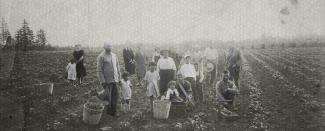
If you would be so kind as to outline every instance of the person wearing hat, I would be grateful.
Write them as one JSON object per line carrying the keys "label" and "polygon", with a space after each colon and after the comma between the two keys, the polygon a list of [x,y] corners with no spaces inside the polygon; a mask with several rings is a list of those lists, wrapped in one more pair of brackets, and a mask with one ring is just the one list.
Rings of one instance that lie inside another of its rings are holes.
{"label": "person wearing hat", "polygon": [[194,99],[197,100],[198,100],[199,96],[200,92],[201,91],[196,88],[196,72],[195,67],[191,62],[191,57],[190,55],[186,55],[184,56],[185,62],[180,68],[178,72],[178,74],[181,74],[185,80],[189,81],[191,84],[192,89],[193,91]]}
{"label": "person wearing hat", "polygon": [[109,114],[113,116],[116,116],[116,111],[118,95],[118,89],[117,84],[120,83],[120,76],[121,78],[120,72],[120,68],[118,58],[116,54],[111,51],[112,50],[112,46],[110,43],[106,42],[104,44],[104,51],[100,53],[98,57],[97,58],[97,71],[99,80],[101,84],[105,91],[109,92],[107,96],[106,95],[104,99],[110,104],[106,105],[107,109],[107,114]]}
{"label": "person wearing hat", "polygon": [[168,56],[168,50],[162,50],[162,57],[158,60],[157,65],[157,71],[159,72],[160,80],[160,85],[159,83],[160,89],[160,93],[165,93],[167,90],[167,86],[168,82],[175,79],[176,75],[176,67],[174,59]]}

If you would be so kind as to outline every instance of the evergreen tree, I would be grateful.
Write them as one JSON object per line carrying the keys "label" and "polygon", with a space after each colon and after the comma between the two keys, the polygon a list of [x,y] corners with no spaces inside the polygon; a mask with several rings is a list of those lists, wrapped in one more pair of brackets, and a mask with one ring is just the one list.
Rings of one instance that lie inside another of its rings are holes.
{"label": "evergreen tree", "polygon": [[42,29],[40,29],[37,33],[35,42],[37,45],[39,47],[43,49],[45,46],[47,42],[46,35],[45,31]]}
{"label": "evergreen tree", "polygon": [[16,38],[16,50],[25,50],[23,51],[30,50],[32,48],[33,44],[34,37],[33,32],[30,28],[28,24],[24,18],[24,20],[23,24],[22,28],[21,28],[17,31]]}

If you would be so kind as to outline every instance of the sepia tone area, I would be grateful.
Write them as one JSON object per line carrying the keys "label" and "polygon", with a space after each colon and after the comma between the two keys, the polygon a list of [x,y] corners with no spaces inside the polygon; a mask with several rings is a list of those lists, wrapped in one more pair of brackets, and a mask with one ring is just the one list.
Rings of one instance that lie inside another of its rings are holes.
{"label": "sepia tone area", "polygon": [[134,0],[91,1],[55,0],[51,1],[29,0],[0,0],[1,33],[0,49],[0,131],[41,131],[45,130],[72,131],[92,131],[139,130],[150,131],[154,130],[199,131],[247,131],[321,131],[325,130],[325,34],[324,23],[325,3],[321,0],[214,0],[201,1],[195,0],[184,1],[180,0],[166,1]]}

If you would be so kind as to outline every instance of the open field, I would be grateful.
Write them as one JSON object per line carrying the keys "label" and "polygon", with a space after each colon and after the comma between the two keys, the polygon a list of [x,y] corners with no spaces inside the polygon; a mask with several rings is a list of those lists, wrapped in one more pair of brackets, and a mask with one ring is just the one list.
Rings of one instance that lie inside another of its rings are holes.
{"label": "open field", "polygon": [[[325,63],[325,48],[288,48],[284,49],[255,49],[257,50],[246,49],[242,50],[243,62],[240,78],[240,94],[236,102],[237,112],[240,116],[237,120],[230,120],[218,117],[216,111],[216,104],[214,100],[215,92],[214,87],[207,87],[204,92],[207,97],[205,102],[197,104],[192,112],[186,113],[182,113],[182,111],[172,111],[168,120],[156,120],[151,117],[149,106],[149,100],[145,94],[145,88],[137,86],[133,87],[133,94],[131,112],[127,114],[122,114],[118,119],[105,114],[103,115],[99,125],[91,126],[85,125],[82,121],[82,113],[83,105],[91,95],[90,91],[101,87],[96,74],[96,58],[101,50],[85,50],[85,62],[87,73],[85,84],[75,87],[69,84],[66,78],[65,67],[72,56],[72,51],[53,51],[31,52],[2,53],[1,61],[6,61],[1,63],[1,75],[0,79],[1,91],[0,98],[11,100],[9,103],[15,103],[10,106],[4,105],[5,101],[1,101],[1,130],[14,130],[14,126],[20,126],[30,131],[47,130],[64,130],[93,131],[100,130],[101,127],[111,127],[111,130],[220,130],[224,131],[243,130],[290,130],[294,131],[303,130],[309,130],[320,131],[325,130],[325,97],[324,93]],[[53,96],[38,96],[34,85],[40,83],[50,81],[54,81],[54,91]],[[223,71],[225,64],[225,53],[226,49],[218,49],[218,69],[219,75]],[[123,69],[124,65],[122,58],[122,48],[119,47],[112,51],[119,54],[120,64]],[[136,78],[132,76],[133,83],[136,83]],[[216,77],[219,81],[220,76]]]}

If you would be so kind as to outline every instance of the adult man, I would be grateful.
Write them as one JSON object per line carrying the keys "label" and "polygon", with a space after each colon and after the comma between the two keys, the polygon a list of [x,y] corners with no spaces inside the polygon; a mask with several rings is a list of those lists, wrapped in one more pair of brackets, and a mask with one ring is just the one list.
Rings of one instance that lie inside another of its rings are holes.
{"label": "adult man", "polygon": [[196,101],[197,100],[201,97],[198,96],[203,94],[201,92],[197,87],[196,89],[196,72],[195,68],[193,64],[190,63],[191,59],[190,55],[186,55],[184,56],[185,62],[180,68],[178,73],[181,75],[182,75],[183,78],[191,83],[191,86],[193,90],[193,94]]}
{"label": "adult man", "polygon": [[238,90],[235,84],[231,81],[229,81],[229,75],[228,71],[224,71],[223,75],[223,79],[218,82],[217,81],[216,88],[216,96],[218,100],[222,101],[227,100],[232,100],[224,104],[224,106],[228,109],[232,108],[233,106],[233,101],[235,97],[236,94],[238,94]]}
{"label": "adult man", "polygon": [[157,65],[157,71],[159,72],[160,78],[160,93],[165,93],[167,90],[167,85],[170,81],[174,79],[176,75],[176,66],[174,61],[173,58],[169,57],[168,54],[168,50],[163,50],[162,53],[163,54],[161,58],[158,60]]}
{"label": "adult man", "polygon": [[230,73],[230,77],[229,79],[234,81],[237,87],[238,87],[238,83],[239,75],[241,64],[241,55],[240,51],[236,49],[233,47],[232,46],[229,50],[229,52],[227,58],[228,70]]}
{"label": "adult man", "polygon": [[212,47],[208,47],[207,49],[206,47],[203,53],[203,60],[206,67],[205,69],[206,71],[205,73],[206,79],[205,79],[208,86],[212,86],[215,82],[217,76],[218,70],[217,72],[218,58],[218,53],[216,49],[212,49]]}
{"label": "adult man", "polygon": [[107,113],[113,116],[116,116],[116,108],[118,96],[118,90],[117,85],[120,81],[120,68],[118,59],[117,55],[111,52],[112,48],[111,44],[107,42],[104,43],[104,48],[105,50],[98,55],[97,60],[97,71],[99,80],[101,84],[105,91],[109,92],[107,96],[104,99],[108,101],[109,104],[105,107],[107,107]]}

